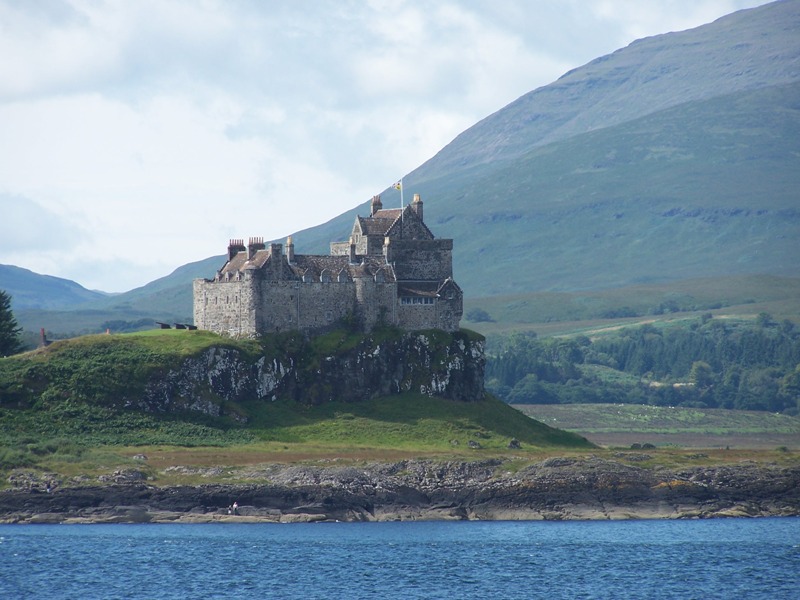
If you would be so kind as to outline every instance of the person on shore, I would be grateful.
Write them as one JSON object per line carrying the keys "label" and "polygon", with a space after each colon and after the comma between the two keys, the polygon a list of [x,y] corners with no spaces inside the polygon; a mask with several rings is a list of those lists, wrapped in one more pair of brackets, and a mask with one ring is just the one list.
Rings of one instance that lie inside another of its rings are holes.
{"label": "person on shore", "polygon": [[238,504],[235,500],[232,506],[233,512],[234,515],[238,515]]}

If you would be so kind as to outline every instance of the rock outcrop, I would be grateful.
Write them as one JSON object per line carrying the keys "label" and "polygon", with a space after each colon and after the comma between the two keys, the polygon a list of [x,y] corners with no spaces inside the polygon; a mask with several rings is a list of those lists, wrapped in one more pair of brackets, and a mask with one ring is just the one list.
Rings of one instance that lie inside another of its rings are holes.
{"label": "rock outcrop", "polygon": [[[233,469],[214,467],[209,476],[218,476],[224,471],[228,479],[245,483],[160,487],[128,472],[113,474],[106,486],[95,482],[48,482],[49,493],[35,476],[17,473],[11,489],[0,492],[0,523],[60,522],[158,522],[265,521],[270,522],[426,520],[529,520],[732,517],[737,516],[800,516],[800,466],[785,467],[744,463],[734,465],[652,470],[597,457],[579,458],[551,458],[514,472],[513,463],[497,460],[440,462],[421,460],[341,466],[333,464],[320,466],[275,464]],[[204,476],[203,469],[183,467],[187,474]],[[239,505],[235,515],[229,509],[235,501]]]}
{"label": "rock outcrop", "polygon": [[234,347],[210,347],[197,356],[184,359],[178,366],[153,373],[140,397],[126,399],[125,407],[155,412],[186,410],[219,416],[225,413],[225,404],[245,400],[271,400],[289,398],[308,404],[318,404],[329,401],[358,401],[410,391],[462,401],[476,401],[484,398],[484,346],[482,337],[459,332],[430,331],[392,335],[381,338],[365,337],[351,347],[336,347],[327,352],[316,349],[310,341],[293,339],[277,347],[275,352],[255,356]]}

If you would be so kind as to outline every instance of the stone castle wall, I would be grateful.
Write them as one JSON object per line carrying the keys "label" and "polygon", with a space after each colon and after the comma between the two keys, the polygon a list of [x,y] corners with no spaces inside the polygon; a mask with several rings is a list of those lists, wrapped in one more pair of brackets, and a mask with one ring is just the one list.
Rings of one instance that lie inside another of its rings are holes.
{"label": "stone castle wall", "polygon": [[392,240],[389,260],[393,263],[398,280],[410,280],[414,281],[429,280],[444,280],[452,275],[452,257],[453,241],[449,239],[437,240]]}
{"label": "stone castle wall", "polygon": [[[252,280],[213,282],[198,280],[194,281],[195,310],[194,321],[201,328],[225,333],[234,337],[252,336],[254,332],[278,332],[292,329],[322,331],[333,327],[344,318],[355,315],[366,332],[380,322],[396,324],[405,328],[422,328],[431,326],[431,312],[427,306],[398,307],[397,284],[393,282],[376,282],[372,277],[343,282],[319,282]],[[458,327],[446,328],[452,330]]]}
{"label": "stone castle wall", "polygon": [[194,322],[202,325],[203,329],[226,333],[234,337],[238,337],[246,335],[256,327],[256,310],[255,295],[256,282],[250,278],[246,279],[213,283],[200,280],[195,280],[193,284],[194,298]]}

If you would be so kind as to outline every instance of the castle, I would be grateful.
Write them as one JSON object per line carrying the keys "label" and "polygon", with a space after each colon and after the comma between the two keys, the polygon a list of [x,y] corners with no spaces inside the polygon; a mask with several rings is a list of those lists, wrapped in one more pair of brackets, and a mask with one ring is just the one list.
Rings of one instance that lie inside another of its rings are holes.
{"label": "castle", "polygon": [[463,293],[452,277],[452,239],[436,239],[423,221],[423,203],[417,193],[411,204],[400,209],[383,209],[379,195],[372,199],[370,217],[356,217],[349,241],[331,243],[330,255],[296,255],[291,236],[285,244],[273,243],[267,247],[262,238],[230,241],[227,261],[212,280],[198,279],[194,281],[194,323],[199,328],[237,337],[251,337],[266,333],[290,330],[318,333],[334,327],[344,319],[353,319],[361,331],[369,331],[378,323],[391,324],[408,331],[432,328],[453,331],[458,329],[463,310]]}

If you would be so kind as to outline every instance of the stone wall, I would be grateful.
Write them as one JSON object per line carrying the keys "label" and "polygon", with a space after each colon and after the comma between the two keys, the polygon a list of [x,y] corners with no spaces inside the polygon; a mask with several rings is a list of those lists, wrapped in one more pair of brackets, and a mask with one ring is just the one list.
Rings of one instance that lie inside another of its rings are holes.
{"label": "stone wall", "polygon": [[330,327],[343,318],[354,312],[355,286],[352,281],[341,282],[262,281],[259,285],[258,300],[256,304],[258,331],[267,332],[277,332],[293,329],[322,331]]}
{"label": "stone wall", "polygon": [[396,324],[403,329],[412,330],[430,327],[434,323],[437,328],[447,331],[454,331],[458,330],[462,312],[460,297],[451,299],[437,298],[434,304],[399,304],[396,309],[397,315]]}
{"label": "stone wall", "polygon": [[452,276],[452,257],[453,241],[449,239],[441,240],[392,240],[390,260],[394,265],[397,279],[414,281],[423,280],[435,280],[442,281]]}
{"label": "stone wall", "polygon": [[244,279],[219,282],[210,282],[202,280],[193,281],[194,303],[194,322],[199,328],[228,334],[234,337],[247,335],[256,329],[255,281],[250,277]]}
{"label": "stone wall", "polygon": [[370,279],[355,279],[357,316],[360,322],[362,330],[368,331],[380,323],[397,324],[397,284],[393,282],[380,283]]}

